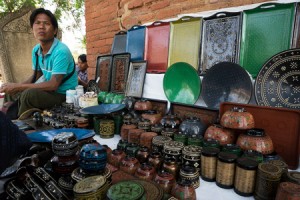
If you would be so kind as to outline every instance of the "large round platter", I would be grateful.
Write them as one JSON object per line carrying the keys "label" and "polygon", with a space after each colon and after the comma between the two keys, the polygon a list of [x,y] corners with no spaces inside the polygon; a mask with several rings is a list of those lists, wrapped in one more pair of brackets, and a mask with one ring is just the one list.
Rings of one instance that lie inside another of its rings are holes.
{"label": "large round platter", "polygon": [[279,53],[270,58],[263,66],[260,71],[256,79],[255,86],[255,97],[258,105],[276,107],[282,107],[294,109],[300,109],[300,49],[291,49]]}
{"label": "large round platter", "polygon": [[65,128],[61,129],[54,129],[39,131],[34,132],[27,134],[27,137],[33,142],[43,143],[47,143],[52,142],[52,139],[58,134],[64,132],[73,132],[78,140],[81,140],[89,138],[94,136],[95,134],[95,132],[93,130],[77,128]]}
{"label": "large round platter", "polygon": [[187,104],[193,104],[197,101],[200,94],[201,86],[201,81],[194,67],[193,68],[190,64],[183,62],[177,62],[170,66],[167,70],[164,76],[163,81],[163,87],[165,94],[167,98],[170,102],[175,102]]}
{"label": "large round platter", "polygon": [[159,200],[163,199],[163,196],[164,192],[162,188],[157,184],[153,182],[148,181],[140,179],[136,179],[131,181],[139,183],[145,188],[144,199],[149,200]]}
{"label": "large round platter", "polygon": [[247,104],[250,101],[252,92],[252,81],[250,76],[248,72],[239,65],[235,63],[229,62],[221,62],[216,64],[209,69],[207,71],[203,78],[202,83],[202,97],[205,103],[209,108],[218,109],[221,102],[228,102],[243,103]]}
{"label": "large round platter", "polygon": [[121,181],[113,185],[108,189],[107,193],[107,197],[112,200],[118,199],[135,200],[139,199],[143,196],[144,192],[144,189],[142,185],[136,182],[130,181]]}
{"label": "large round platter", "polygon": [[101,114],[108,114],[114,112],[116,112],[125,108],[125,104],[102,104],[100,105],[92,106],[81,109],[80,112],[83,114],[92,114],[96,115]]}

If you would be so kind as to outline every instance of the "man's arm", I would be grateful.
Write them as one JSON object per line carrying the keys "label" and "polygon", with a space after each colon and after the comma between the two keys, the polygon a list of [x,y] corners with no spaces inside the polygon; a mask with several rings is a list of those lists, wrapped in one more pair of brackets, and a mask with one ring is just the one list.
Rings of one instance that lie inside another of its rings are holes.
{"label": "man's arm", "polygon": [[[32,83],[32,82],[34,75],[35,71],[33,69],[33,74],[26,80],[22,82],[24,84],[28,83]],[[35,82],[36,80],[37,80],[43,75],[41,71],[37,71],[37,74]]]}
{"label": "man's arm", "polygon": [[56,91],[61,83],[63,79],[64,75],[62,74],[54,74],[49,81],[47,81],[39,83],[7,83],[2,85],[0,89],[0,93],[3,93],[12,94],[12,95],[25,90],[25,89],[32,88],[40,89],[46,91]]}

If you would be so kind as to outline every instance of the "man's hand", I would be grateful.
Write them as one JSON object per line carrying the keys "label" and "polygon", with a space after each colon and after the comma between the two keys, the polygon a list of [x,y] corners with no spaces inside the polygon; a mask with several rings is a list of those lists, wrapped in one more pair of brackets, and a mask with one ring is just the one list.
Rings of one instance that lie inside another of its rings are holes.
{"label": "man's hand", "polygon": [[8,94],[13,95],[21,91],[22,91],[22,84],[18,83],[4,83],[6,84],[2,84],[0,88],[0,93],[4,93]]}

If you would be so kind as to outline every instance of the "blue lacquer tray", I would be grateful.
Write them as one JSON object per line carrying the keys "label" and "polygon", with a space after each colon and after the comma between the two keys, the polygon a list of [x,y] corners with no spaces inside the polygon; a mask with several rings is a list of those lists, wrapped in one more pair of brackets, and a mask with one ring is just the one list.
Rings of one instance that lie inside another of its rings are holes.
{"label": "blue lacquer tray", "polygon": [[85,114],[95,114],[93,115],[107,114],[121,110],[125,108],[125,104],[102,104],[100,105],[87,107],[80,110],[80,113]]}
{"label": "blue lacquer tray", "polygon": [[32,142],[47,143],[52,142],[52,140],[54,137],[56,135],[63,132],[73,132],[76,136],[78,140],[81,140],[89,138],[94,136],[95,134],[94,130],[85,129],[73,128],[64,128],[62,129],[56,129],[46,130],[34,132],[27,134],[27,136]]}

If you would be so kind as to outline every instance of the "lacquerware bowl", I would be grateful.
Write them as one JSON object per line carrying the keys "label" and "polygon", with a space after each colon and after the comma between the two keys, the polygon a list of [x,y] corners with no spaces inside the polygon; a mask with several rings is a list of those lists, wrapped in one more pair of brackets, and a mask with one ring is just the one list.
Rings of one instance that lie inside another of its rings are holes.
{"label": "lacquerware bowl", "polygon": [[90,144],[84,144],[80,151],[79,166],[84,170],[93,172],[98,171],[103,171],[105,168],[107,161],[107,154],[106,150],[103,146],[98,143],[94,143]]}

